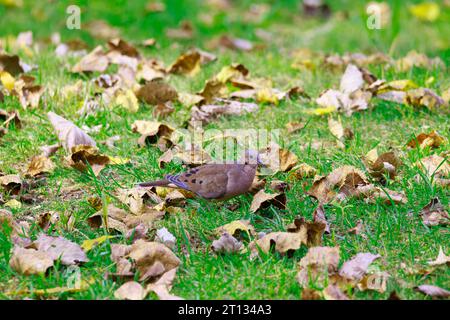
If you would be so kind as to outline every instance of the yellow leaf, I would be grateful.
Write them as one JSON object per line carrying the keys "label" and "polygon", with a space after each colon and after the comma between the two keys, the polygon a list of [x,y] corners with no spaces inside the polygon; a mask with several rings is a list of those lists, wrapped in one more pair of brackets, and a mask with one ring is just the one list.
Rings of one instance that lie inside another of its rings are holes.
{"label": "yellow leaf", "polygon": [[8,201],[3,205],[9,207],[12,209],[20,209],[22,206],[21,202],[18,201],[14,199],[12,199]]}
{"label": "yellow leaf", "polygon": [[81,244],[81,248],[86,252],[90,251],[92,249],[96,246],[102,243],[111,238],[113,238],[113,236],[107,236],[106,235],[93,239],[86,240]]}
{"label": "yellow leaf", "polygon": [[108,163],[111,165],[120,165],[128,163],[131,160],[127,158],[116,157],[108,156],[110,162]]}
{"label": "yellow leaf", "polygon": [[411,13],[412,14],[417,18],[420,20],[424,21],[433,22],[437,20],[440,14],[440,9],[439,5],[433,2],[424,2],[410,7],[409,9]]}
{"label": "yellow leaf", "polygon": [[133,113],[137,112],[139,108],[139,105],[138,100],[136,96],[133,92],[132,90],[127,90],[124,92],[119,94],[115,99],[115,104],[121,106],[125,109]]}
{"label": "yellow leaf", "polygon": [[323,108],[318,108],[311,110],[307,110],[306,113],[319,116],[326,115],[332,113],[336,111],[336,108],[334,107],[325,107]]}
{"label": "yellow leaf", "polygon": [[5,71],[1,71],[0,74],[0,80],[4,87],[10,92],[14,89],[15,84],[15,80],[13,76],[7,72]]}

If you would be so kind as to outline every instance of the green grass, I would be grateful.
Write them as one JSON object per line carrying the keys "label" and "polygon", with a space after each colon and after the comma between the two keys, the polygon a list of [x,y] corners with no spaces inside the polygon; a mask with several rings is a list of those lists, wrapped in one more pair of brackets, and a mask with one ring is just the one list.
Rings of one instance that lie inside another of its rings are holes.
{"label": "green grass", "polygon": [[[170,65],[181,52],[194,45],[204,49],[206,43],[215,36],[226,33],[256,41],[254,30],[261,27],[276,35],[265,50],[251,53],[217,52],[219,61],[206,65],[195,78],[170,75],[167,80],[180,92],[197,92],[203,87],[204,81],[232,62],[244,63],[253,77],[272,78],[275,87],[283,89],[300,84],[313,98],[325,89],[338,86],[341,73],[328,71],[319,65],[315,71],[299,71],[291,68],[290,50],[305,47],[325,53],[363,52],[368,53],[382,51],[398,59],[413,49],[431,56],[438,56],[447,64],[445,69],[427,70],[415,68],[405,74],[375,66],[369,67],[376,76],[390,80],[408,78],[423,86],[429,77],[436,79],[429,87],[439,93],[450,86],[448,67],[450,55],[450,9],[443,8],[439,20],[433,23],[421,23],[409,15],[406,2],[393,17],[398,30],[368,31],[365,26],[364,1],[332,1],[333,11],[347,11],[348,19],[334,17],[327,21],[302,18],[297,1],[265,1],[272,4],[272,11],[259,23],[251,24],[240,21],[240,15],[248,10],[253,1],[234,1],[240,4],[230,14],[218,13],[210,27],[202,23],[197,14],[209,12],[201,1],[165,0],[167,9],[165,13],[147,14],[142,8],[147,1],[86,1],[75,1],[82,9],[82,23],[101,18],[121,30],[123,38],[133,43],[151,37],[157,38],[159,48],[141,50],[146,57],[155,57]],[[333,148],[312,149],[311,144],[316,141],[332,143],[333,138],[327,127],[327,118],[308,115],[305,111],[314,107],[314,102],[282,101],[278,106],[262,105],[257,113],[221,119],[207,128],[237,128],[248,127],[272,129],[283,128],[290,121],[308,121],[306,128],[284,141],[301,160],[313,166],[323,175],[342,165],[348,164],[365,169],[360,157],[376,146],[381,152],[392,148],[400,153],[404,162],[399,179],[388,183],[387,188],[405,191],[409,204],[389,206],[380,203],[368,204],[361,200],[352,200],[341,205],[327,205],[326,212],[333,233],[324,236],[323,245],[340,247],[342,262],[359,252],[379,253],[382,257],[374,265],[391,275],[386,293],[355,290],[354,299],[386,299],[394,289],[404,299],[425,299],[412,288],[421,284],[432,284],[450,289],[450,270],[444,266],[427,275],[408,274],[400,267],[401,263],[418,270],[427,266],[427,261],[436,258],[440,245],[448,254],[450,247],[449,227],[424,227],[419,215],[420,209],[436,196],[448,207],[448,189],[413,179],[420,172],[413,164],[424,156],[448,150],[448,145],[435,150],[407,150],[405,145],[414,135],[434,129],[449,138],[448,110],[427,111],[375,100],[370,110],[342,118],[343,126],[352,128],[355,134],[344,150]],[[0,139],[0,171],[4,173],[19,173],[25,171],[29,158],[39,153],[39,146],[56,143],[57,139],[46,116],[47,111],[54,111],[81,126],[103,125],[101,131],[91,136],[98,142],[114,135],[121,135],[115,150],[109,150],[101,144],[99,149],[106,154],[132,159],[129,164],[108,167],[97,177],[63,166],[64,153],[60,150],[53,159],[58,168],[47,177],[47,184],[35,190],[44,201],[34,205],[26,205],[12,212],[17,219],[25,219],[52,210],[60,213],[62,217],[72,214],[76,220],[72,229],[60,228],[55,232],[78,243],[102,235],[102,231],[93,230],[86,224],[86,218],[95,211],[86,200],[90,197],[110,194],[119,187],[132,187],[134,183],[160,177],[167,173],[180,170],[180,166],[170,165],[163,169],[158,169],[157,160],[161,153],[156,147],[138,148],[137,135],[130,130],[135,119],[153,119],[151,107],[142,104],[138,113],[130,114],[120,109],[102,110],[91,116],[79,117],[76,113],[80,106],[79,98],[67,101],[47,95],[37,110],[22,110],[17,99],[7,97],[2,108],[20,111],[25,124],[22,129],[10,128],[9,133]],[[291,183],[286,211],[274,209],[263,215],[249,213],[252,196],[244,195],[228,202],[240,204],[237,211],[229,211],[224,203],[206,205],[204,200],[190,200],[183,213],[169,216],[155,223],[155,228],[165,227],[178,238],[176,254],[182,261],[171,293],[191,299],[299,299],[302,291],[295,279],[297,263],[307,250],[301,250],[290,258],[271,253],[251,261],[247,255],[216,256],[210,249],[213,238],[212,229],[237,219],[250,219],[258,231],[282,231],[297,215],[311,219],[317,203],[304,193],[311,185],[312,179]],[[65,8],[74,1],[25,1],[25,8],[13,9],[0,6],[0,37],[15,35],[21,31],[32,30],[36,40],[48,37],[54,32],[60,32],[63,40],[80,38],[92,46],[103,42],[91,38],[86,30],[69,30],[65,28]],[[9,267],[11,242],[6,234],[0,233],[0,299],[13,299],[31,295],[7,295],[8,291],[40,289],[66,285],[68,275],[62,266],[55,268],[46,276],[20,276]],[[104,272],[114,272],[109,243],[104,243],[88,253],[90,261],[81,267],[82,278],[95,281],[87,291],[55,295],[61,299],[111,299],[120,284],[103,278]],[[19,51],[23,60],[39,67],[31,73],[47,88],[59,88],[80,78],[69,73],[65,62],[54,58],[52,47],[30,57]],[[181,20],[191,20],[198,32],[193,40],[174,41],[165,38],[164,29],[177,26]],[[189,116],[189,111],[176,104],[177,111],[164,120],[179,128]],[[346,233],[359,219],[365,224],[367,238]],[[79,185],[80,191],[68,197],[62,190],[69,185]],[[110,242],[125,243],[124,236],[116,235]],[[274,179],[285,179],[287,174],[277,174]],[[32,238],[40,232],[37,228],[32,228]]]}

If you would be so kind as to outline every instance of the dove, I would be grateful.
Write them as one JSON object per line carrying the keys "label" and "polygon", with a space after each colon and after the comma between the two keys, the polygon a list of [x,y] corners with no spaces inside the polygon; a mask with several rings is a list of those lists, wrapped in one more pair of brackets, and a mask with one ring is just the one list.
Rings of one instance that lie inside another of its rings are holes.
{"label": "dove", "polygon": [[246,150],[244,158],[236,163],[224,163],[208,164],[193,168],[183,173],[172,175],[166,175],[164,179],[149,182],[145,182],[137,184],[138,187],[158,187],[180,188],[195,193],[196,195],[209,200],[226,200],[239,195],[246,193],[250,188],[254,179],[258,165],[262,164],[257,152],[253,150]]}

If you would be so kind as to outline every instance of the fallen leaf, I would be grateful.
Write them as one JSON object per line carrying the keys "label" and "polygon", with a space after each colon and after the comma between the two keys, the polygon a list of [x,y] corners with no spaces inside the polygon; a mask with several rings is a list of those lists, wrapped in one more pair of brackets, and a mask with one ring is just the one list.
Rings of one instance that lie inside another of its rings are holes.
{"label": "fallen leaf", "polygon": [[373,261],[381,257],[380,255],[376,255],[369,253],[359,253],[348,261],[344,263],[339,271],[339,275],[347,279],[357,283],[361,280],[366,273],[369,266]]}
{"label": "fallen leaf", "polygon": [[433,148],[437,148],[442,145],[446,143],[446,139],[437,132],[436,131],[432,131],[428,133],[421,133],[407,143],[407,147],[414,148],[418,147],[422,149],[428,147]]}
{"label": "fallen leaf", "polygon": [[439,249],[439,252],[437,257],[434,261],[428,262],[429,265],[436,266],[445,265],[445,264],[449,265],[450,263],[450,256],[446,256],[441,246]]}
{"label": "fallen leaf", "polygon": [[449,179],[447,178],[450,174],[450,166],[447,159],[434,154],[424,158],[420,160],[417,164],[419,168],[424,170],[426,175],[430,178],[433,183],[436,183],[444,186],[449,185]]}
{"label": "fallen leaf", "polygon": [[136,113],[139,109],[139,105],[138,100],[133,91],[128,89],[124,91],[120,91],[115,97],[113,104],[115,105],[119,105],[120,106],[126,110],[132,113]]}
{"label": "fallen leaf", "polygon": [[444,64],[440,58],[436,58],[432,59],[429,58],[424,54],[419,53],[413,50],[407,53],[405,57],[399,59],[395,62],[396,68],[399,72],[406,72],[413,68],[413,67],[417,67],[431,70],[432,69],[437,67],[444,66]]}
{"label": "fallen leaf", "polygon": [[243,245],[243,244],[231,235],[225,231],[218,240],[214,240],[211,247],[214,252],[219,253],[235,253],[240,251]]}
{"label": "fallen leaf", "polygon": [[364,162],[371,176],[378,180],[383,180],[385,176],[391,179],[395,178],[398,173],[398,169],[402,164],[401,160],[398,158],[394,152],[387,152],[380,155],[379,156],[376,148],[368,152],[364,158]]}
{"label": "fallen leaf", "polygon": [[97,238],[93,239],[84,240],[81,245],[81,248],[86,252],[90,251],[91,250],[95,247],[103,243],[112,238],[114,237],[112,236],[105,235]]}
{"label": "fallen leaf", "polygon": [[410,90],[406,92],[406,96],[404,98],[406,104],[411,105],[415,107],[425,107],[431,110],[438,108],[445,105],[445,101],[433,91],[427,88],[419,88],[417,89]]}
{"label": "fallen leaf", "polygon": [[89,146],[96,147],[96,144],[94,140],[73,123],[52,112],[48,112],[48,117],[53,127],[57,133],[60,141],[62,145],[68,152],[72,152],[73,148],[80,145],[85,146]]}
{"label": "fallen leaf", "polygon": [[44,252],[33,249],[27,249],[19,247],[15,247],[13,251],[12,255],[9,262],[10,267],[14,270],[20,273],[25,275],[40,274],[44,274],[47,270],[49,268],[53,266],[53,260],[47,252]]}
{"label": "fallen leaf", "polygon": [[62,237],[54,237],[41,234],[33,244],[36,249],[41,252],[45,252],[54,260],[60,259],[63,265],[72,265],[82,263],[89,261],[85,253],[79,245],[66,239]]}
{"label": "fallen leaf", "polygon": [[15,195],[19,194],[20,191],[22,187],[23,182],[19,175],[11,174],[8,175],[0,176],[0,185],[8,192]]}
{"label": "fallen leaf", "polygon": [[296,278],[302,288],[309,288],[311,283],[319,287],[324,287],[329,274],[330,275],[337,273],[340,256],[338,247],[309,247],[307,254],[299,261],[300,270],[297,275]]}
{"label": "fallen leaf", "polygon": [[13,76],[16,76],[21,73],[25,72],[21,64],[19,56],[15,55],[9,55],[4,53],[0,53],[0,71],[4,71]]}
{"label": "fallen leaf", "polygon": [[174,268],[163,274],[161,278],[154,283],[149,284],[147,287],[147,292],[153,292],[157,295],[160,300],[182,300],[182,298],[174,295],[170,294],[170,290],[172,289],[173,283],[178,268]]}
{"label": "fallen leaf", "polygon": [[428,226],[446,225],[450,225],[450,216],[447,211],[441,203],[438,197],[431,199],[430,203],[425,206],[421,211],[420,214],[422,217],[423,223]]}
{"label": "fallen leaf", "polygon": [[253,43],[245,39],[230,37],[226,35],[223,35],[219,40],[219,45],[226,48],[239,51],[250,51],[254,49],[254,47]]}
{"label": "fallen leaf", "polygon": [[327,203],[334,199],[338,196],[342,198],[354,195],[358,186],[364,186],[369,184],[367,177],[365,176],[363,172],[351,166],[344,166],[334,170],[330,174],[325,177],[320,177],[316,178],[311,188],[308,192],[309,195],[317,199],[321,203]]}
{"label": "fallen leaf", "polygon": [[156,105],[168,102],[169,101],[176,101],[178,97],[177,91],[170,85],[158,80],[154,80],[148,82],[137,91],[136,94],[137,98],[146,103],[150,105]]}
{"label": "fallen leaf", "polygon": [[48,158],[42,155],[38,155],[31,158],[30,162],[28,166],[26,174],[33,177],[37,176],[43,173],[47,173],[52,172],[55,166],[52,161]]}
{"label": "fallen leaf", "polygon": [[137,50],[137,49],[132,46],[127,42],[122,39],[118,38],[116,38],[109,41],[108,40],[108,45],[110,49],[110,51],[116,51],[123,55],[131,57],[137,58],[140,56],[138,51]]}
{"label": "fallen leaf", "polygon": [[92,51],[81,59],[78,63],[73,66],[71,70],[74,73],[94,72],[98,72],[102,73],[105,72],[109,65],[110,61],[103,50],[101,46],[98,46]]}
{"label": "fallen leaf", "polygon": [[305,163],[300,163],[292,168],[289,172],[289,177],[299,180],[307,178],[311,178],[315,176],[317,172],[317,169]]}
{"label": "fallen leaf", "polygon": [[37,108],[39,105],[40,99],[45,89],[40,85],[34,84],[35,78],[31,76],[21,75],[19,79],[14,82],[14,89],[13,93],[18,97],[21,104],[24,109],[28,108],[26,107]]}
{"label": "fallen leaf", "polygon": [[163,244],[172,249],[174,249],[176,245],[176,238],[166,229],[168,228],[162,228],[157,230],[156,235],[155,241],[159,242]]}
{"label": "fallen leaf", "polygon": [[250,208],[250,212],[255,212],[261,209],[263,209],[273,205],[281,209],[285,209],[286,205],[286,197],[284,193],[267,193],[263,190],[260,190],[259,192],[254,195]]}
{"label": "fallen leaf", "polygon": [[140,282],[150,278],[154,278],[162,275],[166,272],[178,267],[180,265],[180,261],[171,250],[161,243],[153,242],[147,242],[143,240],[138,240],[131,246],[129,256],[134,262],[140,277]]}
{"label": "fallen leaf", "polygon": [[444,289],[437,286],[431,285],[421,285],[417,287],[416,286],[416,290],[426,295],[430,296],[434,298],[446,298],[450,297],[450,291]]}
{"label": "fallen leaf", "polygon": [[241,233],[244,232],[250,237],[256,234],[254,227],[250,224],[250,220],[235,220],[214,230],[216,234],[220,236],[225,233],[239,238]]}
{"label": "fallen leaf", "polygon": [[138,283],[134,281],[130,281],[125,283],[114,292],[114,297],[121,300],[143,300],[147,294],[146,290]]}
{"label": "fallen leaf", "polygon": [[199,107],[195,106],[191,109],[191,121],[200,121],[205,124],[223,115],[243,115],[241,114],[256,112],[258,109],[258,105],[254,103],[234,101],[235,100],[216,99],[217,104],[206,104]]}
{"label": "fallen leaf", "polygon": [[12,199],[4,203],[4,206],[7,207],[11,208],[12,209],[20,209],[22,207],[22,203],[19,201],[15,199]]}
{"label": "fallen leaf", "polygon": [[322,224],[307,222],[302,218],[300,219],[295,219],[293,223],[287,228],[288,232],[273,232],[266,234],[261,238],[250,243],[249,246],[253,256],[257,255],[259,249],[265,253],[269,253],[273,245],[276,251],[283,254],[297,250],[303,245],[308,246],[315,246],[320,245],[325,226]]}
{"label": "fallen leaf", "polygon": [[330,232],[330,227],[328,222],[326,219],[326,217],[323,205],[319,205],[315,210],[313,213],[313,221],[316,223],[325,225],[324,226],[324,232],[329,234]]}
{"label": "fallen leaf", "polygon": [[349,300],[349,299],[340,289],[340,288],[334,285],[328,285],[323,291],[324,298],[327,300]]}

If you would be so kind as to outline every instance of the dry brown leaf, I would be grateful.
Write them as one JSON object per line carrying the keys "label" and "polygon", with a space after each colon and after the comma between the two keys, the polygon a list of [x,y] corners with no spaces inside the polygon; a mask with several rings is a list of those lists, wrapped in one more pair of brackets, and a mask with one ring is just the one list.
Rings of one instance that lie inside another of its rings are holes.
{"label": "dry brown leaf", "polygon": [[10,55],[2,53],[0,53],[0,71],[5,71],[12,75],[13,76],[15,76],[21,73],[25,72],[21,64],[19,56],[15,55]]}
{"label": "dry brown leaf", "polygon": [[72,152],[69,156],[69,165],[74,168],[82,172],[85,172],[89,170],[89,166],[91,169],[96,177],[100,172],[106,165],[111,163],[111,158],[107,156],[100,154],[97,148],[92,146],[81,145],[77,145],[72,148]]}
{"label": "dry brown leaf", "polygon": [[325,225],[324,226],[324,232],[328,234],[330,233],[330,227],[328,222],[326,219],[325,211],[323,205],[319,205],[315,210],[313,214],[313,221],[316,223]]}
{"label": "dry brown leaf", "polygon": [[152,291],[157,295],[160,300],[182,300],[182,298],[174,295],[170,294],[170,290],[172,289],[173,283],[178,268],[174,268],[163,274],[160,279],[155,282],[148,285],[146,290],[148,292]]}
{"label": "dry brown leaf", "polygon": [[225,35],[219,39],[219,45],[226,48],[238,51],[250,51],[254,49],[254,47],[253,43],[245,39],[237,38],[235,38]]}
{"label": "dry brown leaf", "polygon": [[285,125],[287,126],[285,126],[289,134],[293,134],[297,132],[302,130],[305,126],[305,123],[295,122],[290,122]]}
{"label": "dry brown leaf", "polygon": [[422,216],[423,223],[428,226],[446,225],[450,225],[450,216],[447,211],[441,203],[439,198],[433,198],[421,211],[420,215]]}
{"label": "dry brown leaf", "polygon": [[[309,195],[317,199],[321,203],[327,203],[339,196],[341,198],[345,198],[354,195],[358,186],[365,186],[369,184],[368,180],[362,171],[352,166],[344,166],[334,170],[330,174],[325,177],[320,177],[316,178],[311,188],[308,192]],[[335,190],[337,190],[337,194]]]}
{"label": "dry brown leaf", "polygon": [[327,300],[349,300],[349,298],[342,292],[338,286],[332,285],[328,285],[323,291],[324,298]]}
{"label": "dry brown leaf", "polygon": [[28,108],[26,107],[36,108],[39,106],[40,98],[44,91],[44,89],[41,85],[37,85],[34,83],[35,79],[34,77],[26,75],[22,75],[14,84],[14,89],[13,93],[18,97],[21,104],[24,109]]}
{"label": "dry brown leaf", "polygon": [[22,187],[22,180],[19,175],[11,174],[8,175],[0,176],[0,185],[8,192],[12,194],[17,195],[20,191]]}
{"label": "dry brown leaf", "polygon": [[431,110],[436,109],[444,105],[445,105],[445,101],[433,91],[427,88],[419,88],[417,89],[409,90],[406,94],[405,99],[404,97],[406,103],[415,107],[425,107]]}
{"label": "dry brown leaf", "polygon": [[153,242],[147,242],[143,240],[139,240],[131,246],[129,256],[134,262],[140,277],[140,282],[150,278],[154,278],[162,275],[166,272],[179,266],[181,262],[180,261],[171,250],[161,243]]}
{"label": "dry brown leaf", "polygon": [[292,168],[289,172],[289,177],[295,179],[299,180],[307,178],[311,178],[315,176],[317,172],[317,170],[313,167],[305,163],[300,163]]}
{"label": "dry brown leaf", "polygon": [[72,265],[82,263],[89,261],[85,253],[79,245],[66,239],[62,237],[54,237],[41,234],[33,244],[36,249],[41,252],[45,252],[54,260],[60,259],[63,265]]}
{"label": "dry brown leaf", "polygon": [[297,250],[303,245],[308,246],[315,246],[320,245],[325,226],[320,223],[307,222],[303,217],[299,219],[295,219],[293,223],[287,227],[287,232],[272,232],[265,235],[259,239],[250,243],[249,248],[254,256],[258,254],[258,249],[268,254],[273,244],[276,251],[283,254]]}
{"label": "dry brown leaf", "polygon": [[259,156],[262,163],[266,166],[265,170],[262,169],[260,173],[265,173],[274,174],[279,171],[285,172],[290,170],[297,165],[299,160],[297,156],[292,152],[287,149],[282,148],[277,144],[275,142],[271,142],[267,147],[259,151]]}
{"label": "dry brown leaf", "polygon": [[396,61],[396,67],[399,72],[405,72],[409,70],[413,67],[417,67],[421,68],[430,69],[444,65],[443,61],[439,58],[430,59],[424,54],[419,53],[415,51],[410,51],[405,57],[401,58]]}
{"label": "dry brown leaf", "polygon": [[114,297],[118,299],[125,300],[143,300],[147,294],[146,290],[137,282],[133,281],[130,281],[125,283],[114,292]]}
{"label": "dry brown leaf", "polygon": [[437,257],[434,261],[428,262],[429,265],[436,266],[444,265],[445,264],[450,265],[450,256],[446,256],[441,246],[439,249],[439,252]]}
{"label": "dry brown leaf", "polygon": [[338,247],[311,247],[306,254],[299,262],[300,270],[297,275],[296,278],[302,288],[309,288],[311,282],[320,287],[323,287],[329,275],[335,274],[337,272],[340,256]]}
{"label": "dry brown leaf", "polygon": [[218,98],[214,100],[219,104],[206,104],[199,107],[195,106],[191,109],[191,121],[200,121],[205,124],[223,115],[241,115],[247,113],[256,112],[258,109],[258,105],[254,103],[234,101],[235,100],[219,99]]}
{"label": "dry brown leaf", "polygon": [[254,236],[256,233],[254,227],[250,224],[250,220],[236,220],[217,228],[214,230],[216,234],[220,236],[221,235],[225,233],[230,234],[228,235],[239,237],[242,232],[246,233],[250,236]]}
{"label": "dry brown leaf", "polygon": [[211,156],[204,150],[197,146],[192,146],[187,149],[182,149],[177,147],[167,150],[158,160],[159,165],[162,169],[167,163],[174,162],[180,162],[187,165],[193,166],[197,166],[205,164],[211,162],[212,160]]}
{"label": "dry brown leaf", "polygon": [[143,86],[136,92],[136,96],[142,101],[148,104],[152,105],[156,105],[168,102],[169,101],[176,101],[178,97],[178,93],[173,87],[166,83],[159,80],[154,80],[148,82]]}
{"label": "dry brown leaf", "polygon": [[355,282],[359,282],[363,277],[366,273],[369,266],[373,261],[381,257],[380,255],[376,255],[369,253],[359,253],[348,261],[344,263],[339,271],[339,275],[351,281]]}
{"label": "dry brown leaf", "polygon": [[181,74],[192,76],[196,75],[200,70],[200,65],[216,60],[215,56],[209,53],[196,49],[192,49],[178,57],[176,61],[168,68],[168,73]]}
{"label": "dry brown leaf", "polygon": [[378,180],[383,180],[385,176],[391,179],[395,178],[397,174],[398,169],[402,164],[401,160],[398,158],[394,152],[387,152],[380,155],[379,156],[376,148],[368,152],[364,158],[365,164],[371,176]]}
{"label": "dry brown leaf", "polygon": [[93,72],[98,72],[102,73],[105,72],[109,65],[110,61],[103,50],[101,46],[98,46],[92,51],[81,59],[76,65],[74,65],[71,71],[74,73]]}
{"label": "dry brown leaf", "polygon": [[437,132],[436,131],[432,131],[428,133],[421,133],[407,143],[407,146],[411,148],[416,148],[417,146],[422,149],[426,147],[435,148],[437,148],[442,145],[446,143],[446,139]]}
{"label": "dry brown leaf", "polygon": [[34,177],[43,173],[47,173],[51,172],[54,168],[55,166],[53,162],[48,158],[42,155],[38,155],[31,158],[30,162],[28,166],[26,174],[31,176]]}
{"label": "dry brown leaf", "polygon": [[259,192],[254,195],[250,208],[250,212],[255,212],[261,209],[265,209],[271,205],[273,205],[281,209],[285,209],[286,205],[286,195],[283,193],[267,193],[263,190],[260,190]]}
{"label": "dry brown leaf", "polygon": [[203,97],[205,103],[209,103],[213,102],[215,98],[221,98],[225,97],[228,91],[226,84],[214,78],[214,79],[207,80],[204,87],[201,91],[197,93],[199,96]]}
{"label": "dry brown leaf", "polygon": [[297,250],[303,245],[307,246],[307,236],[306,229],[304,229],[303,232],[298,232],[294,233],[290,232],[272,232],[263,236],[262,238],[257,240],[250,243],[249,248],[252,252],[252,256],[256,256],[258,253],[258,249],[265,253],[269,253],[271,248],[274,243],[275,245],[275,251],[283,254],[288,252]]}
{"label": "dry brown leaf", "polygon": [[13,251],[12,255],[9,262],[10,267],[14,270],[20,273],[25,275],[40,274],[44,274],[48,268],[52,267],[54,259],[52,259],[48,253],[40,251],[33,249],[27,249],[19,247],[15,247]]}
{"label": "dry brown leaf", "polygon": [[437,286],[431,285],[421,285],[417,287],[416,286],[416,290],[426,295],[430,296],[434,298],[446,298],[450,297],[450,291],[444,289]]}
{"label": "dry brown leaf", "polygon": [[48,112],[48,117],[53,127],[57,133],[60,141],[63,147],[70,153],[74,147],[79,146],[79,145],[96,147],[95,141],[78,127],[70,121],[69,121],[58,115],[52,112]]}
{"label": "dry brown leaf", "polygon": [[243,245],[242,242],[239,241],[231,235],[225,231],[218,240],[214,240],[211,247],[214,252],[219,253],[235,253],[240,251]]}
{"label": "dry brown leaf", "polygon": [[[128,231],[128,229],[124,221],[124,220],[127,215],[126,211],[115,207],[114,205],[110,204],[107,208],[106,212],[107,216],[106,223],[108,229],[113,229],[118,231],[124,234]],[[100,210],[88,218],[87,221],[90,226],[94,228],[98,228],[104,224],[104,219],[105,219],[103,210]]]}
{"label": "dry brown leaf", "polygon": [[450,167],[449,163],[447,159],[437,155],[433,154],[433,155],[426,157],[422,159],[417,163],[418,167],[424,170],[426,175],[431,179],[433,183],[436,183],[445,186],[449,186],[449,181],[448,177],[450,174]]}
{"label": "dry brown leaf", "polygon": [[135,48],[128,43],[122,39],[118,38],[116,38],[109,41],[108,40],[108,45],[111,51],[116,51],[123,55],[131,57],[138,58],[140,55],[136,48]]}
{"label": "dry brown leaf", "polygon": [[165,245],[171,249],[174,249],[176,246],[176,238],[166,229],[168,228],[160,228],[162,229],[158,229],[156,233],[155,241],[159,242]]}

